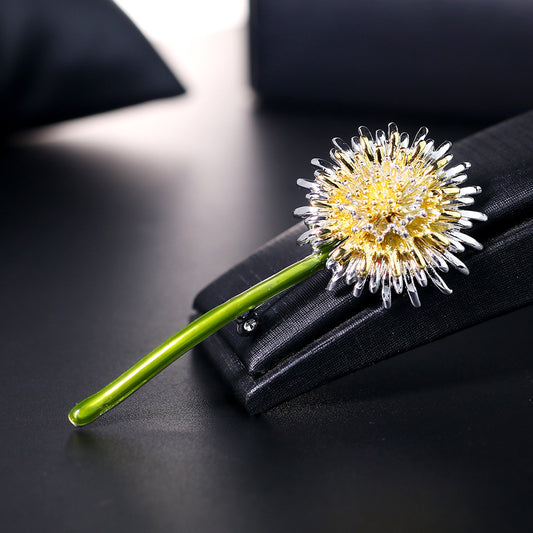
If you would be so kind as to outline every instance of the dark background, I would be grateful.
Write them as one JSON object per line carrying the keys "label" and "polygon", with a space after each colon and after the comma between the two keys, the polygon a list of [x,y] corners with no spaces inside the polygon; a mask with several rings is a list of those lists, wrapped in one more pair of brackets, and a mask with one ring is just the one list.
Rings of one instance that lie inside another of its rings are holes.
{"label": "dark background", "polygon": [[[11,138],[2,149],[0,164],[2,184],[2,340],[1,522],[6,531],[353,531],[443,532],[528,531],[531,523],[533,370],[530,338],[531,308],[498,318],[324,386],[255,418],[245,413],[199,349],[177,362],[128,400],[86,429],[73,429],[65,416],[74,403],[102,386],[187,322],[194,295],[208,282],[294,222],[291,212],[304,198],[294,183],[298,176],[311,176],[310,158],[325,154],[332,136],[349,137],[361,122],[374,129],[396,119],[401,129],[414,133],[421,121],[404,116],[268,111],[259,109],[248,87],[244,32],[230,32],[208,39],[197,51],[198,66],[189,96],[74,122]],[[484,122],[426,120],[434,138],[456,140],[485,126]]]}

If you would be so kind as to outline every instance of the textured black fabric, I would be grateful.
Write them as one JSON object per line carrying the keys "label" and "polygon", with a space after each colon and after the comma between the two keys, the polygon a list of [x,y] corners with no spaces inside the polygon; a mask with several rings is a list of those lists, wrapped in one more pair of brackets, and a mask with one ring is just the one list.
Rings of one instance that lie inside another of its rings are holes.
{"label": "textured black fabric", "polygon": [[487,117],[498,120],[529,110],[533,105],[533,78],[529,74],[533,66],[533,41],[530,36],[533,20],[533,3],[519,0],[373,0],[330,0],[326,2],[314,0],[252,0],[251,5],[250,28],[252,83],[264,102],[303,106],[351,106],[359,110],[387,110],[408,113],[465,116]]}
{"label": "textured black fabric", "polygon": [[[259,310],[261,325],[252,337],[242,337],[237,334],[235,324],[230,324],[203,343],[211,358],[231,384],[236,395],[251,413],[260,412],[327,381],[532,302],[533,290],[533,111],[481,132],[458,143],[453,147],[454,161],[471,161],[468,184],[482,185],[483,193],[477,197],[475,209],[485,212],[490,220],[477,224],[467,232],[485,244],[482,252],[468,250],[460,255],[470,269],[470,276],[465,276],[451,269],[445,278],[454,292],[448,297],[432,287],[420,290],[421,309],[413,309],[406,294],[393,298],[392,310],[382,309],[380,297],[365,292],[360,299],[353,298],[349,287],[344,286],[332,293],[324,290],[330,273],[323,271],[270,301]],[[203,290],[194,301],[195,310],[202,313],[308,254],[309,247],[299,248],[294,241],[305,229],[302,222],[272,241]]]}
{"label": "textured black fabric", "polygon": [[157,98],[172,96],[183,93],[182,86],[136,27],[112,1],[105,0],[0,0],[0,132],[6,132],[100,112]]}

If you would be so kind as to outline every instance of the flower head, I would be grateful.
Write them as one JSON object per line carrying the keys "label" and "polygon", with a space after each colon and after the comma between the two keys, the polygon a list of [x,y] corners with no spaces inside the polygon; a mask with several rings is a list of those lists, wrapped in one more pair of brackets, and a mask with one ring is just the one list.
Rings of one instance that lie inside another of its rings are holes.
{"label": "flower head", "polygon": [[437,271],[447,272],[449,264],[468,275],[467,266],[453,254],[464,251],[464,244],[480,250],[483,245],[461,231],[473,226],[471,220],[486,221],[486,215],[465,209],[474,203],[472,196],[481,192],[479,186],[459,187],[466,179],[467,162],[448,168],[452,155],[448,153],[452,143],[446,142],[436,149],[432,140],[426,139],[428,128],[421,128],[410,145],[408,133],[399,133],[396,125],[390,122],[387,136],[383,130],[376,130],[375,139],[366,127],[359,128],[359,136],[352,138],[350,146],[339,138],[334,138],[329,160],[313,159],[311,163],[317,167],[314,181],[298,180],[298,184],[308,190],[309,205],[295,210],[295,215],[303,217],[308,229],[298,240],[299,244],[309,243],[317,252],[328,246],[332,247],[326,265],[332,272],[329,290],[343,277],[348,284],[354,284],[353,295],[360,296],[367,282],[371,293],[381,288],[383,305],[390,308],[392,288],[399,294],[406,290],[414,307],[420,306],[416,285],[426,286],[429,278],[445,295],[452,292]]}

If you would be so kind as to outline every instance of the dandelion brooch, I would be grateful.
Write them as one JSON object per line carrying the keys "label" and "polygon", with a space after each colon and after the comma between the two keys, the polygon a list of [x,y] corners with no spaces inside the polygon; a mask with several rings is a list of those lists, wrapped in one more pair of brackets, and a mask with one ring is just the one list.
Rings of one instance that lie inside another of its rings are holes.
{"label": "dandelion brooch", "polygon": [[231,321],[236,320],[240,329],[249,333],[255,326],[253,310],[262,303],[326,267],[333,273],[326,288],[331,291],[341,279],[353,287],[353,295],[359,297],[367,284],[371,294],[380,290],[384,308],[391,307],[393,289],[398,295],[406,291],[413,306],[420,307],[420,301],[416,286],[425,287],[429,280],[444,294],[452,293],[438,272],[447,272],[450,264],[464,274],[468,274],[468,268],[455,254],[464,251],[464,244],[480,250],[482,245],[462,231],[472,227],[472,221],[484,221],[488,218],[482,213],[465,209],[474,203],[473,196],[482,191],[478,186],[458,187],[467,179],[466,172],[471,164],[463,163],[447,169],[453,155],[448,153],[452,143],[446,142],[436,149],[433,141],[426,138],[428,129],[421,128],[410,145],[407,133],[399,133],[396,125],[390,122],[387,135],[383,130],[377,130],[374,139],[367,128],[359,127],[359,136],[351,138],[351,146],[335,137],[329,160],[313,159],[311,163],[317,167],[313,181],[298,179],[298,184],[308,190],[309,205],[295,210],[295,215],[303,218],[308,229],[298,238],[298,245],[311,244],[312,254],[202,315],[155,349],[103,389],[75,405],[69,413],[69,420],[76,426],[86,425],[122,401],[179,357]]}
{"label": "dandelion brooch", "polygon": [[426,140],[428,129],[421,127],[410,146],[408,133],[399,134],[396,124],[390,122],[387,136],[383,130],[376,130],[375,141],[367,128],[359,127],[359,136],[351,138],[351,147],[339,138],[334,138],[330,161],[313,158],[312,162],[317,168],[314,181],[298,180],[299,185],[309,190],[307,196],[311,205],[296,209],[295,214],[303,218],[308,229],[297,241],[301,244],[310,243],[316,252],[335,244],[325,264],[332,272],[329,290],[343,277],[347,284],[354,284],[353,295],[359,297],[368,281],[369,291],[375,293],[380,287],[384,307],[391,307],[391,287],[399,294],[406,290],[413,306],[420,307],[415,281],[426,287],[428,278],[446,295],[452,292],[437,271],[448,272],[448,263],[464,274],[470,273],[465,264],[453,254],[465,251],[464,244],[480,250],[483,245],[461,231],[472,226],[472,220],[484,221],[488,218],[481,213],[464,209],[474,203],[472,196],[482,192],[479,186],[459,187],[467,178],[465,172],[470,166],[468,162],[446,169],[453,156],[448,153],[452,143],[446,142],[436,149],[432,140]]}

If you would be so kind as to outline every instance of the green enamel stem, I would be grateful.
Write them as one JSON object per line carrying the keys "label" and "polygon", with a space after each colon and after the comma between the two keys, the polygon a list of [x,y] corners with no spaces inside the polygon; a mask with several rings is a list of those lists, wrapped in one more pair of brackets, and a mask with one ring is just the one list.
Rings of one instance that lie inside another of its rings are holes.
{"label": "green enamel stem", "polygon": [[306,279],[323,268],[329,252],[325,251],[319,254],[313,254],[294,264],[209,311],[192,322],[148,354],[128,370],[98,392],[75,405],[69,413],[68,417],[71,423],[76,426],[86,425],[122,401],[186,352],[230,322],[281,292]]}

